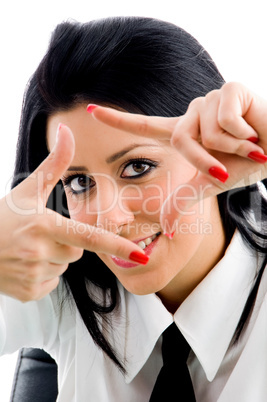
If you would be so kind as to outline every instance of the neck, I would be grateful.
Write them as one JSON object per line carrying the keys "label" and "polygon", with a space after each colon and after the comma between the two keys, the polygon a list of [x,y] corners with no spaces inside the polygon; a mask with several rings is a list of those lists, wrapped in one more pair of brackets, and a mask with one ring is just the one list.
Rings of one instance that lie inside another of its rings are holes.
{"label": "neck", "polygon": [[200,245],[198,250],[190,261],[173,279],[166,287],[157,293],[164,305],[170,313],[174,314],[181,304],[223,257],[228,244],[226,240],[221,220],[214,226],[217,229],[210,235],[204,235],[203,240]]}

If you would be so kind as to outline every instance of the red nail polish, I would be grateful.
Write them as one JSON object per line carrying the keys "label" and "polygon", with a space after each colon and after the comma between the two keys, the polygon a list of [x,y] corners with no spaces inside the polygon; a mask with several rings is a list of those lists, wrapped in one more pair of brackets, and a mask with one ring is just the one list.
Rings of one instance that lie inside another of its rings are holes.
{"label": "red nail polish", "polygon": [[62,129],[63,127],[67,127],[63,124],[61,122],[58,127],[58,131]]}
{"label": "red nail polish", "polygon": [[171,234],[165,233],[163,234],[166,236],[170,239],[172,239],[175,233],[175,232],[174,230]]}
{"label": "red nail polish", "polygon": [[130,253],[129,258],[131,260],[138,263],[145,265],[149,261],[149,257],[146,255],[142,253],[137,251],[134,251]]}
{"label": "red nail polish", "polygon": [[229,175],[226,171],[218,167],[211,167],[209,170],[209,174],[220,181],[224,183],[224,182],[228,179]]}
{"label": "red nail polish", "polygon": [[259,163],[266,163],[267,161],[267,156],[259,152],[255,151],[248,153],[248,158],[249,158]]}
{"label": "red nail polish", "polygon": [[251,137],[247,139],[249,141],[256,144],[257,143],[259,142],[259,138],[257,137]]}
{"label": "red nail polish", "polygon": [[90,113],[91,113],[99,106],[94,104],[89,104],[87,108],[87,112]]}
{"label": "red nail polish", "polygon": [[62,128],[66,126],[65,125],[61,123],[59,123],[56,134],[56,144],[58,142],[59,138],[59,133]]}

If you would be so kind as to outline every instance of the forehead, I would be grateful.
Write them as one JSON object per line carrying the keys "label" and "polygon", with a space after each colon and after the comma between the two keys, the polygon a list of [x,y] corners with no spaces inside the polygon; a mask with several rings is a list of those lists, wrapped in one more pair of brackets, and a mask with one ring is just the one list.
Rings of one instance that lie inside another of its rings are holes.
{"label": "forehead", "polygon": [[47,131],[47,138],[48,150],[52,149],[56,139],[56,134],[59,124],[67,125],[71,130],[74,136],[76,149],[76,152],[82,153],[86,150],[91,154],[101,150],[110,153],[117,151],[131,145],[159,145],[160,141],[135,135],[127,132],[112,128],[94,119],[92,115],[87,112],[87,104],[76,106],[76,107],[67,111],[61,111],[54,114],[48,118]]}

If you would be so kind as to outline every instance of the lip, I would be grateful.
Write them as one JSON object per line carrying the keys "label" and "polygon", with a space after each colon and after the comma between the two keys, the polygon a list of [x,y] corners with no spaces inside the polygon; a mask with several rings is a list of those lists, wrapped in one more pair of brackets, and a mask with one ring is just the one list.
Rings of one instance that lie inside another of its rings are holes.
{"label": "lip", "polygon": [[155,233],[150,235],[151,236],[146,236],[146,237],[131,241],[136,244],[137,244],[141,241],[143,241],[150,237],[155,236],[153,235],[157,235],[158,238],[159,235],[157,234],[161,233],[159,232]]}
{"label": "lip", "polygon": [[[112,261],[117,265],[122,268],[131,268],[136,267],[141,264],[134,263],[127,261],[115,256],[111,256]],[[160,233],[143,251],[148,256],[150,256],[159,239],[161,235]],[[147,238],[152,236],[149,236],[147,237],[133,242],[137,244],[139,242],[146,239]]]}

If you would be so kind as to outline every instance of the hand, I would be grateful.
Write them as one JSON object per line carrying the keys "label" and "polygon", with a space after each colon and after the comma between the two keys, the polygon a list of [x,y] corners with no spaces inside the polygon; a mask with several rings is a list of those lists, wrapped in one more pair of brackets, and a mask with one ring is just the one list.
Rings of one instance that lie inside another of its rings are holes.
{"label": "hand", "polygon": [[[196,174],[183,190],[179,189],[179,201],[176,197],[175,190],[164,202],[161,213],[161,226],[168,234],[179,216],[178,211],[185,211],[203,198],[214,196],[227,190],[252,184],[267,177],[267,158],[265,154],[267,150],[267,102],[254,94],[242,85],[237,83],[227,83],[219,90],[214,90],[204,97],[198,98],[191,102],[185,115],[173,118],[154,117],[127,113],[94,105],[89,105],[88,110],[98,120],[115,128],[127,131],[135,134],[169,141],[196,169]],[[192,198],[192,188],[196,189],[195,194]]]}
{"label": "hand", "polygon": [[53,211],[46,208],[47,200],[52,190],[71,163],[74,153],[74,141],[71,131],[64,125],[58,132],[58,141],[50,154],[32,174],[16,187],[4,198],[0,200],[0,292],[23,301],[40,299],[53,290],[58,284],[59,278],[67,268],[69,263],[78,260],[83,255],[83,249],[116,255],[124,259],[133,261],[134,257],[128,258],[132,252],[137,252],[139,257],[146,257],[138,246],[130,241],[103,230],[84,223],[65,218]]}

